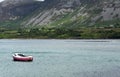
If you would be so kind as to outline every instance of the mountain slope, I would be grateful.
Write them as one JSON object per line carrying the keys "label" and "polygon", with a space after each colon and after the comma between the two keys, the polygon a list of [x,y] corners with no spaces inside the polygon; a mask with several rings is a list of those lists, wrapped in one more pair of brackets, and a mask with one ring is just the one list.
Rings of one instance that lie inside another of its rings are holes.
{"label": "mountain slope", "polygon": [[[43,26],[54,27],[58,27],[75,28],[81,27],[98,26],[116,26],[116,23],[119,27],[120,9],[120,1],[118,0],[46,0],[43,2],[31,0],[6,0],[1,3],[0,4],[0,25],[3,27],[15,27],[17,25],[19,25],[21,27],[27,27],[25,28],[32,27],[39,27]],[[14,26],[12,25],[16,25]]]}

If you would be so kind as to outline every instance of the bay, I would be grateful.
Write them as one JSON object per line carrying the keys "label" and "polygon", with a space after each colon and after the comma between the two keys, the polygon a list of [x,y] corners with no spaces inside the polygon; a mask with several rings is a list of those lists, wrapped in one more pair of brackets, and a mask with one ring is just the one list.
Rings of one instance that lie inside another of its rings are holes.
{"label": "bay", "polygon": [[[29,40],[21,39],[1,39],[0,42],[0,77],[120,77],[120,40],[56,40],[52,39],[47,40],[43,39],[42,40],[34,39],[27,39]],[[28,55],[32,55],[34,59],[33,62],[14,62],[12,56],[13,53],[22,53]]]}

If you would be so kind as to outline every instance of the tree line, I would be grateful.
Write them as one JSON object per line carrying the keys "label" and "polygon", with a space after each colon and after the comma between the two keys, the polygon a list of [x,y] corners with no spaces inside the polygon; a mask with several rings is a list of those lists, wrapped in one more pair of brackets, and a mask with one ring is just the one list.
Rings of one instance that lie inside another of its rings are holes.
{"label": "tree line", "polygon": [[1,27],[0,32],[0,37],[1,39],[8,38],[28,38],[43,39],[120,39],[120,28],[76,28],[72,29],[66,28],[53,28],[41,27],[43,28],[39,28],[25,29],[21,28],[16,30],[2,29]]}

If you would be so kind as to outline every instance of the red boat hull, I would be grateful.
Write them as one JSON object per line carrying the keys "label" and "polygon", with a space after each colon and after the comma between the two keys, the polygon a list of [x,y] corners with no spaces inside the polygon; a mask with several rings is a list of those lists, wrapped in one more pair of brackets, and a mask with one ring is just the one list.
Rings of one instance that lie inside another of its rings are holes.
{"label": "red boat hull", "polygon": [[33,61],[33,58],[31,57],[17,57],[13,56],[13,60],[16,61]]}

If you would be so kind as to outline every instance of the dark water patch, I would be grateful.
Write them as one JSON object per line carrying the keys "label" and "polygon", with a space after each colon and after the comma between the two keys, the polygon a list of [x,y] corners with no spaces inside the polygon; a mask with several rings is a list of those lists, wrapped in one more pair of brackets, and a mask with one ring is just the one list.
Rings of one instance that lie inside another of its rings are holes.
{"label": "dark water patch", "polygon": [[112,41],[102,40],[91,40],[87,41],[82,41],[85,42],[110,42]]}
{"label": "dark water patch", "polygon": [[71,41],[64,41],[67,42],[77,42],[75,43],[80,42],[111,42],[111,40],[76,40],[78,41],[74,40],[69,40]]}
{"label": "dark water patch", "polygon": [[82,40],[77,40],[79,41],[73,40],[74,41],[71,40],[69,41],[63,41],[66,42],[82,42]]}
{"label": "dark water patch", "polygon": [[108,62],[112,62],[110,63],[115,62],[120,62],[120,59],[108,59]]}

